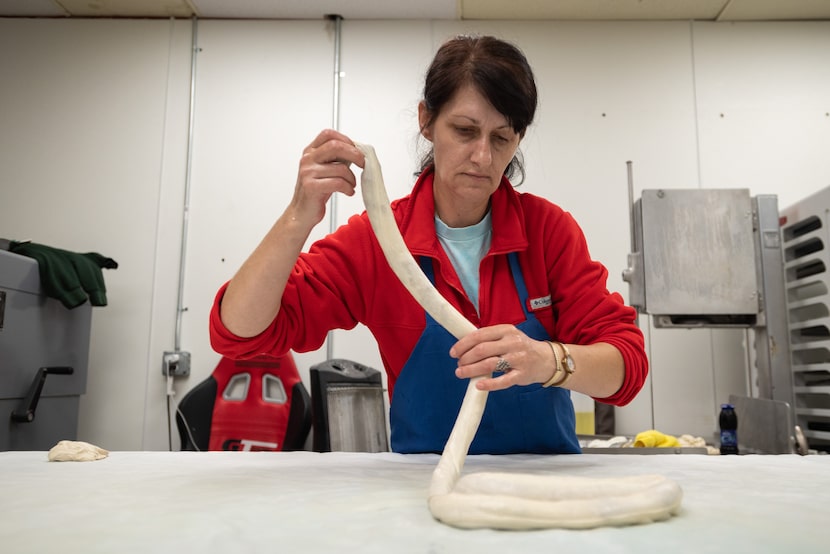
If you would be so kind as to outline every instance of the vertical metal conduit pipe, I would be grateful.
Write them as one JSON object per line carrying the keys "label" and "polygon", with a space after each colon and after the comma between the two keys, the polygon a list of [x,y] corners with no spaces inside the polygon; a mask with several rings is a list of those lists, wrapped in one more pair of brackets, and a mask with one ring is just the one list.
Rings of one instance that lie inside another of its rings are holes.
{"label": "vertical metal conduit pipe", "polygon": [[177,352],[181,350],[181,333],[183,314],[187,309],[183,304],[184,300],[185,268],[186,262],[189,216],[192,168],[195,92],[198,46],[198,20],[195,16],[192,20],[191,76],[190,81],[187,150],[182,229],[177,300],[177,307],[174,348]]}
{"label": "vertical metal conduit pipe", "polygon": [[[334,46],[333,79],[332,129],[339,130],[340,108],[340,90],[341,68],[341,34],[343,17],[336,14],[325,16],[334,23]],[[337,194],[332,194],[330,198],[329,205],[330,232],[334,232],[337,228]],[[333,359],[333,333],[329,331],[326,343],[326,353],[327,359]]]}

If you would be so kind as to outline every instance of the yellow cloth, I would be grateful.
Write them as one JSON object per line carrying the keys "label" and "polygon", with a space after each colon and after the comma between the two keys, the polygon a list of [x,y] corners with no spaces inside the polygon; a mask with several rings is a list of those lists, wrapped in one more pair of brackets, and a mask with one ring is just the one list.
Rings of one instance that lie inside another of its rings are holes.
{"label": "yellow cloth", "polygon": [[633,447],[676,447],[680,446],[680,443],[676,437],[664,434],[654,429],[642,432],[636,435]]}

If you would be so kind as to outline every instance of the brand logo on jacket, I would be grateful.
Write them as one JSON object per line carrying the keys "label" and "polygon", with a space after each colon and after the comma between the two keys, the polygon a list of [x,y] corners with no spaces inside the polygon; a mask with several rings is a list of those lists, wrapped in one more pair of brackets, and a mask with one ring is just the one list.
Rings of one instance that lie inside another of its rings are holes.
{"label": "brand logo on jacket", "polygon": [[550,295],[546,295],[548,296],[537,298],[529,299],[530,309],[534,311],[552,306],[552,300]]}

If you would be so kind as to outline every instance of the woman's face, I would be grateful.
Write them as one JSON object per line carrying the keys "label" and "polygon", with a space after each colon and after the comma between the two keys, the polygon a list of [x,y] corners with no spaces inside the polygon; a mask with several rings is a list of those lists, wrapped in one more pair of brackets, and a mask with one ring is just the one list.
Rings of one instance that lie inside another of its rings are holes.
{"label": "woman's face", "polygon": [[486,213],[490,195],[497,189],[506,168],[514,156],[519,144],[520,137],[509,124],[507,118],[499,112],[471,85],[462,86],[442,109],[429,127],[425,127],[430,115],[422,102],[419,108],[419,117],[423,136],[433,143],[435,170],[434,190],[438,215],[448,225],[457,227],[477,223]]}

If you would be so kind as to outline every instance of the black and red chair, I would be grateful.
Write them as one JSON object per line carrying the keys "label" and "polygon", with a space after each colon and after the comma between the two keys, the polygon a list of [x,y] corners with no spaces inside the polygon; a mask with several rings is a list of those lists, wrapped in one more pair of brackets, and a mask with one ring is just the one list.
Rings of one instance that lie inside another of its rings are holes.
{"label": "black and red chair", "polygon": [[234,360],[223,357],[210,376],[190,390],[177,405],[176,421],[181,441],[181,449],[188,451],[282,451],[303,450],[311,428],[311,404],[309,394],[302,382],[291,354],[280,357],[261,356],[250,360]]}

